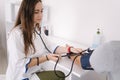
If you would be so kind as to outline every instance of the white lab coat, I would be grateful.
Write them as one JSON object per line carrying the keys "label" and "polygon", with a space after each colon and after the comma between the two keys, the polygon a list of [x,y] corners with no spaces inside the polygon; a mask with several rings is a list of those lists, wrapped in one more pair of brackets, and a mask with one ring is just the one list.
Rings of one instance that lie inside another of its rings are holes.
{"label": "white lab coat", "polygon": [[[38,56],[39,57],[45,55],[47,53],[48,53],[43,44],[41,40],[37,34],[36,33],[36,38],[34,35],[34,39],[33,41],[35,45],[36,51],[36,53],[35,54],[31,53],[34,51],[30,50],[29,53],[29,54],[26,58],[24,51],[24,45],[22,32],[20,28],[21,25],[19,25],[19,26],[13,29],[10,33],[8,37],[7,42],[8,58],[8,66],[6,74],[6,80],[22,80],[28,78],[30,79],[28,80],[39,80],[39,79],[35,73],[35,72],[40,71],[41,71],[41,63],[39,66],[35,66],[31,68],[29,68],[27,69],[26,65],[30,62],[31,58]],[[46,44],[50,44],[48,45],[47,45],[52,52],[53,52],[56,47],[56,45],[53,46],[53,43],[49,42],[43,31],[42,30],[41,34]]]}

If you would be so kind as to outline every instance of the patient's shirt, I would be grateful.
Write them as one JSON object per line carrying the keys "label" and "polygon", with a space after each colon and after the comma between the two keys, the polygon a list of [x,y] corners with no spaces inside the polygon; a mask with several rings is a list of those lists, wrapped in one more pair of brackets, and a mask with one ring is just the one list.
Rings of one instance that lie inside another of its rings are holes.
{"label": "patient's shirt", "polygon": [[92,67],[93,67],[95,71],[100,72],[109,72],[117,74],[119,73],[120,76],[120,63],[119,65],[120,57],[120,41],[111,41],[106,43],[105,43],[100,46],[97,48],[95,50],[92,54],[90,58],[90,62]]}

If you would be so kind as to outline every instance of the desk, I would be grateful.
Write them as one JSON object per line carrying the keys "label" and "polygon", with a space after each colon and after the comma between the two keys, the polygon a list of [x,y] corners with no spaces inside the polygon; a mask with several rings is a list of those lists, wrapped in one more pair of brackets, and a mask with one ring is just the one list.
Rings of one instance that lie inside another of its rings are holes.
{"label": "desk", "polygon": [[[79,66],[75,64],[74,64],[72,72],[65,80],[107,80],[106,77],[106,75],[104,74],[99,74],[94,71],[84,70],[79,67],[81,66]],[[59,62],[57,66],[56,70],[59,70],[65,73],[66,76],[69,72],[71,67],[71,63],[72,61],[66,57],[63,57]],[[46,61],[42,67],[44,70],[54,70],[55,62],[53,61],[48,61],[47,63]],[[89,77],[87,79],[84,77]]]}

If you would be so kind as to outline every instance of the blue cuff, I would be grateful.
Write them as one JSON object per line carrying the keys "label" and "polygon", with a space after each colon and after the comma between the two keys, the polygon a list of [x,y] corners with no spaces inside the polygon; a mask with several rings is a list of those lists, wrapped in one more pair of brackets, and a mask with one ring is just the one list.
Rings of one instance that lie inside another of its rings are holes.
{"label": "blue cuff", "polygon": [[21,80],[30,80],[27,78],[23,79]]}
{"label": "blue cuff", "polygon": [[92,53],[84,53],[81,57],[81,65],[84,70],[94,70],[91,66],[89,60],[90,57]]}

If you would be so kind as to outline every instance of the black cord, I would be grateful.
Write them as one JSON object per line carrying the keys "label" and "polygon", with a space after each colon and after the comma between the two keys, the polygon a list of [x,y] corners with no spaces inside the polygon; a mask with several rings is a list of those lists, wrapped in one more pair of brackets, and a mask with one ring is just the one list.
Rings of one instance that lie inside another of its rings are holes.
{"label": "black cord", "polygon": [[[56,67],[59,61],[59,57],[58,57],[58,60],[56,62],[55,66],[54,66],[54,72],[55,72],[56,76],[60,78],[65,78],[68,77],[71,73],[72,72],[73,66],[75,61],[78,56],[82,56],[83,54],[81,54],[89,49],[83,50],[83,51],[77,54],[73,53],[70,54],[69,56],[75,56],[75,58],[73,59],[73,61],[72,61],[71,69],[70,69],[69,73],[66,76],[61,76],[57,74]],[[60,57],[66,57],[67,56],[67,58],[69,53],[67,55],[64,55]],[[76,56],[75,55],[76,55]]]}
{"label": "black cord", "polygon": [[42,42],[44,45],[44,46],[49,53],[52,53],[48,48],[45,43],[40,33],[38,33],[35,29],[35,31],[39,36],[40,37]]}
{"label": "black cord", "polygon": [[58,59],[56,62],[56,63],[54,67],[54,71],[57,77],[61,78],[65,78],[69,76],[71,74],[75,60],[79,55],[75,56],[75,57],[72,63],[70,71],[66,76],[61,76],[57,74],[56,67],[59,61],[59,56]]}

